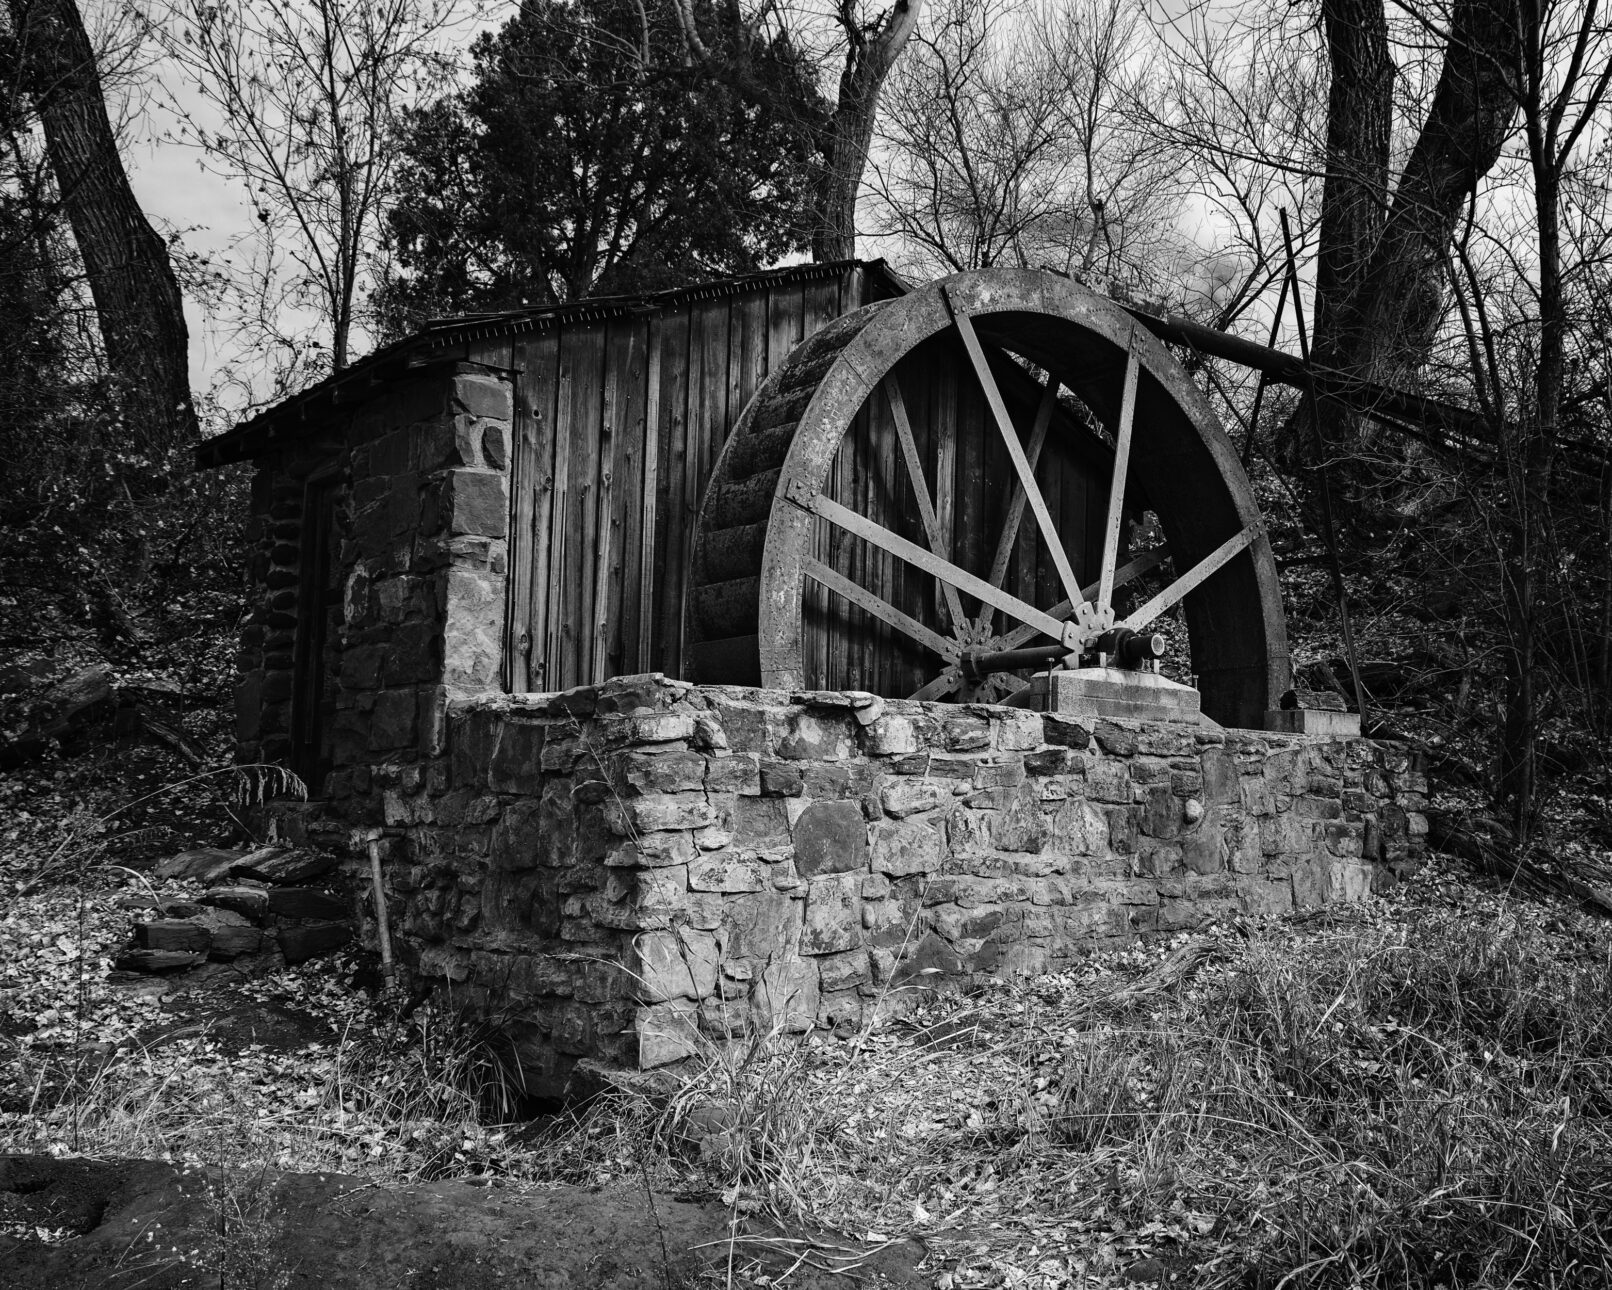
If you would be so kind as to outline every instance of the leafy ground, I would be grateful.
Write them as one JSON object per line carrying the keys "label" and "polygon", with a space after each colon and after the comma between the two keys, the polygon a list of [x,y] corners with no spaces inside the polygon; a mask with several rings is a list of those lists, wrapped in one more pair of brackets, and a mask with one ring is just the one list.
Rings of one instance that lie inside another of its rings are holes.
{"label": "leafy ground", "polygon": [[[493,1037],[428,1006],[409,1012],[375,995],[373,967],[357,957],[186,991],[181,982],[116,982],[108,969],[136,904],[195,894],[180,884],[153,887],[104,823],[108,777],[75,762],[0,783],[10,823],[0,853],[6,901],[0,939],[0,1151],[158,1159],[229,1171],[336,1171],[386,1185],[459,1178],[496,1179],[507,1189],[637,1184],[839,1236],[799,1247],[819,1265],[913,1239],[926,1251],[921,1275],[935,1287],[1167,1284],[1215,1286],[1605,1286],[1612,1271],[1612,931],[1563,902],[1524,898],[1439,862],[1391,896],[1305,922],[1238,925],[1090,961],[1078,971],[939,999],[907,1020],[868,1033],[717,1046],[657,1097],[618,1095],[565,1115],[516,1123],[519,1089]],[[750,1235],[732,1245],[732,1282],[756,1283],[757,1258],[779,1239]]]}

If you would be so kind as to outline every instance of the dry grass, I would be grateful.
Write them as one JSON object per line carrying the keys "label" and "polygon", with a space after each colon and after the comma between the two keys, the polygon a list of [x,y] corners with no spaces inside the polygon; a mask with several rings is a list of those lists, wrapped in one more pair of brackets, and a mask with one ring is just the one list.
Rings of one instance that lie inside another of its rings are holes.
{"label": "dry grass", "polygon": [[1140,952],[1068,977],[1042,979],[934,1005],[908,1025],[847,1041],[777,1037],[714,1052],[658,1121],[661,1157],[686,1160],[737,1206],[771,1210],[874,1240],[916,1234],[945,1256],[937,1285],[1108,1285],[1127,1267],[1209,1287],[1607,1286],[1612,1271],[1612,939],[1605,925],[1552,908],[1484,897],[1455,908],[1425,891],[1317,927],[1244,929],[1179,945],[1172,956]]}
{"label": "dry grass", "polygon": [[[60,944],[50,988],[23,994],[49,1023],[4,1054],[10,1102],[0,1119],[0,1148],[177,1158],[241,1168],[333,1169],[391,1182],[489,1172],[536,1183],[631,1180],[845,1233],[851,1251],[905,1236],[925,1239],[937,1286],[1105,1286],[1148,1273],[1203,1287],[1602,1287],[1612,1278],[1612,946],[1610,929],[1562,906],[1523,903],[1444,879],[1305,926],[1245,927],[1096,960],[1079,971],[932,1000],[907,1020],[849,1037],[774,1034],[711,1044],[669,1100],[613,1097],[540,1127],[508,1125],[520,1090],[491,1035],[427,1010],[404,1019],[375,1008],[321,968],[261,983],[326,1020],[330,1037],[293,1054],[234,1048],[203,1031],[147,1052],[118,1030],[95,969],[100,950]],[[58,918],[92,939],[117,921],[63,899]],[[114,1050],[87,1062],[78,1044],[87,1033],[112,1033]]]}

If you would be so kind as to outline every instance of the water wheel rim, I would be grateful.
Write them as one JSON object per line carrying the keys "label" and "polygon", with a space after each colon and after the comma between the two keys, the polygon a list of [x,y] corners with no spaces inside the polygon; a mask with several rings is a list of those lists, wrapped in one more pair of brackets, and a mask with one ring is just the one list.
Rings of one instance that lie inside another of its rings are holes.
{"label": "water wheel rim", "polygon": [[[802,600],[812,558],[811,527],[823,512],[812,501],[822,497],[835,457],[856,416],[905,355],[929,338],[957,326],[956,311],[963,311],[988,343],[1001,344],[1047,370],[1113,425],[1127,362],[1136,366],[1136,436],[1142,448],[1131,467],[1151,501],[1160,493],[1185,507],[1160,517],[1179,569],[1214,577],[1215,596],[1186,597],[1193,668],[1205,685],[1205,710],[1232,724],[1256,725],[1290,676],[1279,586],[1254,495],[1228,438],[1198,387],[1155,338],[1138,328],[1120,307],[1070,282],[1034,271],[991,270],[956,276],[846,316],[817,336],[818,352],[836,351],[802,411],[776,482],[762,550],[756,645],[761,681],[766,686],[792,689],[810,685],[803,653]],[[1183,491],[1181,474],[1195,470],[1198,482]],[[1104,565],[1112,572],[1113,547]],[[1107,364],[1109,377],[1093,373]]]}

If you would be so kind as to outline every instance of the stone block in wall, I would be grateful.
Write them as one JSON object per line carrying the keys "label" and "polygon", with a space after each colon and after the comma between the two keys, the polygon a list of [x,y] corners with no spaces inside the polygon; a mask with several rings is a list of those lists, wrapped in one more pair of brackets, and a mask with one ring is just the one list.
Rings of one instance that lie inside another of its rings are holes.
{"label": "stone block in wall", "polygon": [[722,954],[715,935],[689,927],[641,932],[632,942],[633,951],[626,966],[633,978],[635,993],[642,1002],[658,1002],[680,998],[699,999],[711,995],[716,989],[717,973]]}
{"label": "stone block in wall", "polygon": [[861,874],[856,873],[832,873],[810,879],[799,943],[800,954],[818,955],[847,950],[856,946],[861,938],[860,893]]}
{"label": "stone block in wall", "polygon": [[1340,821],[1331,821],[1323,825],[1323,835],[1328,851],[1334,856],[1351,859],[1358,859],[1363,856],[1365,828],[1362,824]]}
{"label": "stone block in wall", "polygon": [[1108,849],[1114,856],[1127,857],[1135,854],[1139,840],[1140,809],[1132,806],[1111,806],[1100,808],[1107,818],[1108,830]]}
{"label": "stone block in wall", "polygon": [[1210,805],[1230,805],[1240,801],[1243,793],[1243,781],[1233,758],[1220,748],[1207,748],[1199,756],[1202,779],[1202,800]]}
{"label": "stone block in wall", "polygon": [[855,747],[852,731],[859,728],[852,718],[824,713],[796,712],[791,713],[784,733],[778,742],[778,754],[780,758],[791,760],[833,761],[849,757]]}
{"label": "stone block in wall", "polygon": [[1064,747],[1055,747],[1027,754],[1023,760],[1027,775],[1034,777],[1065,776],[1083,772],[1084,762],[1077,750]]}
{"label": "stone block in wall", "polygon": [[[803,877],[866,869],[868,853],[867,824],[858,804],[847,801],[812,802],[795,820],[792,832],[797,872]],[[768,799],[756,799],[758,805]]]}
{"label": "stone block in wall", "polygon": [[826,993],[832,993],[855,989],[870,981],[871,973],[868,952],[860,947],[850,951],[822,956],[819,960],[821,990]]}
{"label": "stone block in wall", "polygon": [[706,759],[703,755],[684,749],[673,748],[663,752],[629,752],[621,759],[622,779],[631,792],[641,795],[696,792],[702,789],[706,780]]}
{"label": "stone block in wall", "polygon": [[877,874],[898,877],[939,872],[945,853],[945,840],[934,825],[918,820],[887,820],[876,826],[870,865]]}
{"label": "stone block in wall", "polygon": [[688,869],[686,865],[673,865],[662,868],[644,869],[636,872],[633,900],[640,924],[645,929],[669,927],[685,914],[688,907]]}
{"label": "stone block in wall", "polygon": [[698,829],[718,822],[718,815],[703,792],[661,794],[632,800],[626,804],[627,815],[633,828],[644,833],[666,830],[689,830]]}
{"label": "stone block in wall", "polygon": [[604,723],[606,737],[611,743],[620,742],[632,744],[670,744],[690,741],[696,732],[695,716],[685,712],[665,711],[641,711],[610,719]]}
{"label": "stone block in wall", "polygon": [[[381,650],[380,684],[392,688],[437,682],[442,672],[440,626],[434,615],[430,621],[417,621],[401,624],[391,629]],[[343,684],[355,684],[356,678],[350,681],[343,663]]]}
{"label": "stone block in wall", "polygon": [[1332,899],[1347,902],[1358,902],[1367,899],[1373,891],[1374,865],[1345,861],[1334,868],[1332,875],[1333,880]]}
{"label": "stone block in wall", "polygon": [[1000,752],[1027,752],[1039,748],[1043,742],[1043,726],[1041,713],[1008,709],[993,711],[991,719],[995,727],[994,745]]}
{"label": "stone block in wall", "polygon": [[640,1069],[652,1069],[693,1056],[700,1049],[699,1008],[691,1000],[674,1000],[638,1009],[633,1026],[637,1036],[637,1063]]}
{"label": "stone block in wall", "polygon": [[713,756],[706,760],[704,788],[709,792],[723,792],[754,796],[762,791],[759,770],[759,758],[749,754],[738,754],[726,756]]}
{"label": "stone block in wall", "polygon": [[976,763],[972,780],[972,786],[975,791],[991,789],[1014,788],[1022,784],[1026,777],[1023,757],[1016,754],[1007,754],[999,758]]}
{"label": "stone block in wall", "polygon": [[935,908],[930,916],[930,924],[934,931],[953,944],[967,940],[980,940],[990,936],[1002,926],[1009,915],[1001,905],[965,909],[957,906],[943,906]]}
{"label": "stone block in wall", "polygon": [[764,759],[772,754],[773,741],[771,726],[773,710],[757,703],[713,697],[710,701],[711,713],[729,745],[748,749]]}
{"label": "stone block in wall", "polygon": [[1294,908],[1300,910],[1318,909],[1324,906],[1332,895],[1334,882],[1333,873],[1335,862],[1324,856],[1318,857],[1311,855],[1294,864],[1291,879]]}
{"label": "stone block in wall", "polygon": [[1112,756],[1127,758],[1134,756],[1139,750],[1139,732],[1133,725],[1123,725],[1107,720],[1098,720],[1095,724],[1093,735],[1099,748]]}
{"label": "stone block in wall", "polygon": [[1140,829],[1144,836],[1161,840],[1170,840],[1180,835],[1184,822],[1183,802],[1164,785],[1154,785],[1146,790],[1142,806]]}
{"label": "stone block in wall", "polygon": [[759,765],[758,775],[761,794],[771,797],[800,797],[804,792],[804,780],[799,765],[795,763],[763,760]]}
{"label": "stone block in wall", "polygon": [[[536,797],[543,793],[544,777],[541,767],[541,756],[547,731],[547,726],[537,722],[504,721],[494,731],[490,756],[484,756],[479,769],[491,791]],[[456,783],[464,761],[458,757],[456,748]],[[480,752],[486,753],[487,749],[484,744]],[[460,722],[460,733],[465,733]]]}
{"label": "stone block in wall", "polygon": [[803,922],[804,901],[780,891],[765,891],[725,897],[710,897],[718,912],[718,925],[722,928],[728,961],[744,961],[758,965],[782,953],[793,954],[799,941]]}
{"label": "stone block in wall", "polygon": [[1053,828],[1042,809],[1039,797],[1032,790],[1024,789],[1015,795],[1005,809],[999,809],[988,816],[988,832],[991,846],[997,850],[1007,852],[1037,853],[1046,848],[1052,838]]}
{"label": "stone block in wall", "polygon": [[1339,819],[1342,814],[1341,797],[1319,796],[1307,793],[1295,798],[1290,809],[1296,814],[1304,818],[1323,821]]}
{"label": "stone block in wall", "polygon": [[447,588],[442,629],[443,683],[463,691],[490,691],[498,688],[501,676],[504,623],[504,602],[502,578],[488,572],[454,567],[447,572]]}
{"label": "stone block in wall", "polygon": [[1106,852],[1109,842],[1109,819],[1085,798],[1070,798],[1059,807],[1053,817],[1049,845],[1055,849],[1075,856],[1095,856]]}
{"label": "stone block in wall", "polygon": [[955,977],[966,972],[967,966],[963,958],[942,938],[932,931],[926,933],[901,956],[891,978],[893,985],[935,985],[948,976]]}
{"label": "stone block in wall", "polygon": [[959,708],[955,710],[949,709],[937,715],[939,745],[949,752],[983,751],[991,746],[991,726],[988,718]]}
{"label": "stone block in wall", "polygon": [[1112,803],[1130,803],[1133,796],[1129,770],[1123,762],[1107,760],[1096,760],[1086,767],[1086,796],[1094,801]]}
{"label": "stone block in wall", "polygon": [[1261,875],[1252,877],[1238,885],[1243,912],[1251,916],[1281,916],[1293,911],[1293,886],[1290,878],[1273,878]]}
{"label": "stone block in wall", "polygon": [[1278,855],[1301,856],[1312,854],[1315,850],[1319,824],[1289,810],[1260,820],[1261,851],[1266,856]]}
{"label": "stone block in wall", "polygon": [[507,531],[509,502],[507,476],[501,471],[467,468],[448,471],[446,481],[446,501],[449,509],[448,530],[451,534],[466,534],[495,538],[505,537]]}
{"label": "stone block in wall", "polygon": [[853,1033],[863,1025],[865,1005],[859,989],[853,988],[830,993],[825,988],[820,998],[816,1024],[821,1028],[845,1034]]}
{"label": "stone block in wall", "polygon": [[564,835],[557,838],[549,831],[547,815],[543,800],[513,802],[505,808],[494,829],[491,860],[495,868],[510,871],[518,871],[539,866],[556,846],[564,855],[567,839]]}
{"label": "stone block in wall", "polygon": [[1201,726],[1172,722],[1140,725],[1137,732],[1137,750],[1141,755],[1172,757],[1187,757],[1196,755],[1200,744],[1206,738],[1217,741],[1220,737],[1217,732],[1205,731]]}
{"label": "stone block in wall", "polygon": [[757,1028],[763,1031],[800,1032],[810,1029],[816,1022],[821,994],[819,967],[815,961],[806,961],[790,956],[781,955],[765,964],[756,978],[751,997],[752,1014]]}
{"label": "stone block in wall", "polygon": [[390,751],[413,746],[417,742],[419,727],[418,720],[419,696],[413,688],[382,690],[375,698],[375,704],[368,723],[368,745],[371,751]]}
{"label": "stone block in wall", "polygon": [[1063,746],[1078,750],[1088,749],[1091,742],[1091,732],[1089,728],[1077,721],[1051,713],[1042,714],[1044,740],[1048,745]]}
{"label": "stone block in wall", "polygon": [[453,378],[451,397],[455,409],[472,416],[508,422],[513,419],[513,387],[509,379],[489,374],[460,373]]}
{"label": "stone block in wall", "polygon": [[1242,810],[1245,815],[1257,817],[1273,815],[1276,811],[1276,798],[1271,784],[1262,777],[1246,777],[1241,780],[1240,793]]}
{"label": "stone block in wall", "polygon": [[753,1018],[747,999],[718,997],[702,1000],[699,1007],[699,1022],[702,1033],[718,1040],[729,1040],[750,1035]]}
{"label": "stone block in wall", "polygon": [[911,718],[887,713],[864,730],[862,736],[864,749],[870,756],[892,756],[917,753],[922,745],[916,726]]}
{"label": "stone block in wall", "polygon": [[894,779],[885,783],[879,793],[880,804],[885,814],[895,818],[900,818],[950,805],[955,797],[951,782],[926,779]]}
{"label": "stone block in wall", "polygon": [[731,893],[764,891],[770,886],[766,863],[753,856],[727,850],[721,850],[701,855],[686,866],[688,888],[697,891]]}
{"label": "stone block in wall", "polygon": [[1207,812],[1196,826],[1182,835],[1180,839],[1183,863],[1190,872],[1201,875],[1218,874],[1228,869],[1222,808],[1214,808]]}
{"label": "stone block in wall", "polygon": [[832,763],[806,761],[800,764],[803,796],[815,798],[841,798],[858,797],[872,792],[879,778],[877,771],[870,765],[852,762]]}

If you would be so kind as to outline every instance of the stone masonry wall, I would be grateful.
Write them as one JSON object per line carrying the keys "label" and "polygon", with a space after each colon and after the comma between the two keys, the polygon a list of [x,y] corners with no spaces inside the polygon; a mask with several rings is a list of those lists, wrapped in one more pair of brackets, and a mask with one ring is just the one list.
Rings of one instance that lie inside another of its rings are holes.
{"label": "stone masonry wall", "polygon": [[334,539],[342,578],[339,621],[326,640],[325,762],[364,790],[368,764],[388,756],[430,756],[440,749],[447,700],[499,688],[503,629],[512,397],[508,376],[473,365],[453,363],[383,387],[336,423],[258,462],[249,532],[255,550],[248,571],[253,609],[237,661],[237,756],[241,762],[284,761],[291,748],[295,649],[302,563],[306,558],[303,512],[311,479],[332,477],[337,483]]}
{"label": "stone masonry wall", "polygon": [[1014,709],[692,686],[656,677],[629,677],[558,695],[486,696],[450,704],[439,754],[339,775],[324,819],[360,838],[381,830],[393,937],[414,973],[503,1018],[537,1089],[559,1092],[579,1058],[646,1068],[690,1054],[699,1040],[765,1027],[845,1026],[910,1003],[914,990],[990,975],[1055,970],[1094,948],[1238,914],[1276,914],[1359,897],[1418,862],[1425,779],[1397,746],[1162,724],[1078,721]]}

